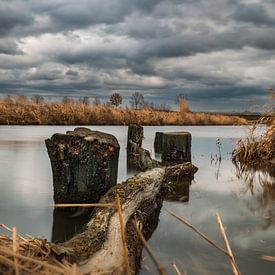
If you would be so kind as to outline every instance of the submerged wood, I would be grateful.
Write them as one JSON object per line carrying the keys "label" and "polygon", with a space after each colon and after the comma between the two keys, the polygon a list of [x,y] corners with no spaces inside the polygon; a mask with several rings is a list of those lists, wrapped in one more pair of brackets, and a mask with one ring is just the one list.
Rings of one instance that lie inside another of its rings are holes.
{"label": "submerged wood", "polygon": [[[163,198],[162,193],[163,188],[167,182],[182,178],[198,169],[190,163],[168,167],[155,168],[149,171],[143,172],[112,188],[101,198],[100,203],[113,203],[117,194],[119,195],[122,206],[123,222],[125,226],[130,265],[133,273],[140,269],[141,256],[143,245],[136,232],[131,221],[134,217],[138,221],[142,233],[147,240],[156,228]],[[123,273],[124,267],[123,248],[120,233],[119,219],[117,211],[112,208],[96,208],[93,212],[90,220],[84,228],[82,233],[77,235],[67,242],[59,245],[60,252],[71,262],[77,262],[79,272],[104,272],[108,273],[117,272]]]}
{"label": "submerged wood", "polygon": [[142,141],[144,137],[143,131],[143,127],[139,125],[132,124],[128,126],[127,147],[127,168],[130,169],[138,170],[143,171],[154,168],[160,166],[159,162],[151,158],[150,152],[142,147]]}
{"label": "submerged wood", "polygon": [[116,138],[112,135],[97,131],[93,131],[87,128],[80,127],[68,132],[65,134],[55,134],[49,139],[45,140],[52,167],[54,191],[54,199],[56,203],[84,203],[95,202],[113,186],[115,185],[117,180],[118,160],[120,148]]}

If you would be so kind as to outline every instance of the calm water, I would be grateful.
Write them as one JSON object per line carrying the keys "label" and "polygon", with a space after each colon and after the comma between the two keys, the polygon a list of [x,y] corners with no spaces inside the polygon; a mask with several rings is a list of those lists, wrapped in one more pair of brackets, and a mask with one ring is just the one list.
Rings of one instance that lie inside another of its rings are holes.
{"label": "calm water", "polygon": [[[246,129],[242,127],[221,126],[217,127],[168,127],[145,127],[145,137],[143,146],[151,151],[154,157],[153,144],[154,136],[156,131],[190,131],[192,135],[192,161],[199,169],[190,188],[189,202],[173,201],[165,201],[162,208],[159,224],[149,242],[157,257],[167,269],[169,274],[175,274],[172,268],[174,261],[182,272],[186,271],[190,274],[231,274],[230,265],[227,258],[199,237],[195,233],[166,213],[164,209],[169,209],[186,219],[201,230],[210,238],[222,246],[223,244],[214,215],[218,211],[225,225],[232,249],[242,274],[275,274],[275,262],[269,262],[262,259],[263,255],[275,255],[275,190],[262,182],[273,184],[275,178],[263,172],[258,172],[239,177],[230,159],[230,153],[237,139],[246,135]],[[42,236],[50,240],[55,239],[68,239],[76,230],[76,224],[80,224],[83,217],[68,217],[52,210],[49,206],[53,201],[52,175],[49,161],[43,140],[58,132],[62,133],[75,127],[59,126],[0,126],[0,223],[4,223],[10,226],[16,226],[20,233]],[[121,147],[118,181],[124,180],[128,177],[126,167],[126,143],[127,127],[119,126],[90,126],[91,129],[99,130],[116,135]],[[145,252],[141,274],[157,273]],[[222,160],[220,164],[212,160],[218,152],[216,141],[219,137],[221,141]]]}

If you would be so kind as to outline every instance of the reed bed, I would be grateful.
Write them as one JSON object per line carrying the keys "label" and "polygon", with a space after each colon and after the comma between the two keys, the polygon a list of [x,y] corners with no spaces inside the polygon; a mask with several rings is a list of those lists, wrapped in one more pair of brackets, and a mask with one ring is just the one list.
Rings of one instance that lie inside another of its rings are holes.
{"label": "reed bed", "polygon": [[[243,164],[250,166],[260,166],[270,165],[275,166],[275,104],[273,103],[275,99],[275,91],[272,87],[267,89],[269,95],[270,103],[271,101],[270,109],[265,110],[265,114],[258,120],[250,130],[249,134],[246,138],[239,140],[235,149],[233,152],[233,162]],[[257,138],[256,132],[257,126],[265,124],[267,128],[263,135]]]}
{"label": "reed bed", "polygon": [[[262,118],[251,128],[247,137],[238,141],[237,145],[233,152],[233,161],[254,166],[260,166],[272,163],[274,166],[275,154],[275,121],[274,114],[268,115]],[[267,128],[263,134],[259,138],[256,134],[257,127],[265,122]]]}
{"label": "reed bed", "polygon": [[117,108],[106,105],[89,105],[76,101],[71,101],[64,103],[53,102],[55,103],[46,102],[36,103],[27,99],[9,98],[0,100],[0,124],[3,125],[126,125],[134,123],[145,125],[242,125],[247,124],[246,119],[235,116],[229,116],[213,114],[199,113],[191,113],[188,108],[181,108],[180,112],[161,111],[150,108],[137,109],[125,108]]}

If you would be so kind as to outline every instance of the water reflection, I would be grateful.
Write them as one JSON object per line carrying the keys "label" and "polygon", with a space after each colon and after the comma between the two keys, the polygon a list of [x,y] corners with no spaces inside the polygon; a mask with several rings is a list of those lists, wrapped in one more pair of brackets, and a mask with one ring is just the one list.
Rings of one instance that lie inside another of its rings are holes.
{"label": "water reflection", "polygon": [[[142,146],[151,152],[153,158],[159,159],[161,157],[154,154],[153,144],[156,131],[190,131],[193,137],[192,150],[192,160],[199,169],[195,176],[195,182],[185,190],[179,186],[178,192],[183,196],[165,200],[163,207],[169,209],[185,218],[191,223],[200,228],[207,236],[223,245],[213,214],[219,212],[227,229],[227,234],[234,254],[238,262],[242,274],[257,274],[274,275],[274,264],[261,260],[261,255],[275,255],[275,240],[274,236],[275,228],[274,217],[275,209],[274,179],[275,175],[274,170],[269,172],[269,176],[263,171],[247,175],[243,171],[242,176],[236,175],[236,169],[232,162],[226,154],[232,151],[235,142],[240,138],[246,135],[245,128],[228,126],[222,127],[195,127],[166,126],[162,127],[144,127],[145,138]],[[67,239],[83,224],[82,216],[74,217],[70,213],[66,218],[55,210],[53,222],[53,210],[50,206],[53,202],[52,178],[50,164],[43,140],[56,132],[64,132],[75,127],[64,126],[26,127],[19,126],[5,127],[0,126],[0,223],[5,223],[10,226],[17,226],[19,233],[43,236],[49,239],[58,239],[62,240]],[[231,274],[231,269],[227,258],[222,255],[199,238],[165,212],[161,211],[159,224],[149,241],[150,245],[159,261],[167,268],[169,274],[175,274],[171,264],[175,261],[182,273],[186,270],[188,274]],[[92,126],[88,128],[105,132],[115,135],[118,139],[121,146],[119,165],[118,183],[135,174],[126,169],[127,162],[126,153],[127,127],[121,126]],[[216,142],[217,136],[221,138],[222,144],[221,148],[222,160],[219,167],[215,160],[211,166],[210,159],[211,154],[216,160],[218,153]],[[144,264],[154,271],[154,267],[147,255]],[[188,203],[182,203],[180,199],[188,194],[189,198]],[[142,270],[140,274],[149,274]],[[259,184],[265,182],[270,184]],[[76,224],[71,223],[75,220]]]}
{"label": "water reflection", "polygon": [[166,184],[164,188],[163,194],[164,198],[166,201],[183,202],[187,202],[189,201],[189,197],[190,187],[192,182],[192,178],[191,176],[187,176],[185,177],[179,181],[172,181]]}
{"label": "water reflection", "polygon": [[64,242],[68,240],[81,231],[82,227],[88,222],[92,211],[86,208],[84,209],[74,209],[76,208],[68,209],[64,209],[56,208],[53,212],[53,219],[52,234],[51,241],[54,242]]}
{"label": "water reflection", "polygon": [[249,210],[254,213],[261,217],[262,221],[262,228],[266,229],[274,223],[275,219],[275,167],[273,166],[258,167],[252,166],[242,165],[239,163],[234,163],[235,169],[236,177],[244,183],[244,187],[241,189],[240,193],[243,197],[248,193],[253,196],[254,200],[249,200],[246,204]]}

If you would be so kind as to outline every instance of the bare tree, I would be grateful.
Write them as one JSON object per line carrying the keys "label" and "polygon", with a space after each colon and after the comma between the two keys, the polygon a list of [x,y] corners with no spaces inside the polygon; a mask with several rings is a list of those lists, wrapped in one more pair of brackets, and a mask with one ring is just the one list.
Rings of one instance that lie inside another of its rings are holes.
{"label": "bare tree", "polygon": [[112,94],[110,98],[110,101],[111,105],[116,106],[114,107],[118,107],[122,102],[122,96],[118,93],[116,92]]}
{"label": "bare tree", "polygon": [[94,100],[92,104],[95,106],[100,106],[101,104],[101,100],[97,97],[95,98],[94,99]]}
{"label": "bare tree", "polygon": [[79,99],[79,102],[83,103],[85,106],[89,106],[90,104],[90,100],[88,96],[84,96],[84,97]]}
{"label": "bare tree", "polygon": [[176,96],[176,103],[177,103],[179,107],[179,111],[182,113],[185,113],[190,112],[189,105],[187,101],[186,96],[184,94],[180,94]]}
{"label": "bare tree", "polygon": [[130,101],[131,106],[136,109],[142,108],[143,107],[145,102],[144,98],[142,94],[138,92],[134,92],[131,96]]}
{"label": "bare tree", "polygon": [[68,96],[64,96],[62,100],[62,103],[65,104],[70,104],[74,103],[74,99],[73,99]]}
{"label": "bare tree", "polygon": [[31,99],[35,104],[39,104],[44,102],[44,97],[41,95],[33,95],[31,98]]}

